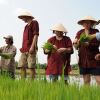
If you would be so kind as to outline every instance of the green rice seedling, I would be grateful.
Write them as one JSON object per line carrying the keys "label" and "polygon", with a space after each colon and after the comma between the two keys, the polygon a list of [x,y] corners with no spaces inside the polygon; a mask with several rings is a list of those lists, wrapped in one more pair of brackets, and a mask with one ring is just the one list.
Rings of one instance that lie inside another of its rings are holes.
{"label": "green rice seedling", "polygon": [[80,36],[80,43],[87,42],[89,41],[89,36],[84,33],[83,32]]}
{"label": "green rice seedling", "polygon": [[81,100],[100,100],[100,95],[98,95],[100,92],[100,87],[96,86],[97,85],[92,86],[84,85],[86,86],[81,86],[79,90],[80,94],[80,96]]}
{"label": "green rice seedling", "polygon": [[0,53],[0,56],[4,58],[5,59],[9,59],[13,56],[11,54],[7,53]]}
{"label": "green rice seedling", "polygon": [[34,80],[13,80],[4,76],[5,77],[1,76],[0,77],[0,100],[100,100],[100,87],[95,85],[89,86],[80,86],[76,84],[68,84],[70,85],[61,84],[58,82],[53,83],[49,83],[39,80],[40,81]]}
{"label": "green rice seedling", "polygon": [[40,79],[40,65],[38,61],[38,55],[36,55],[36,60],[37,70],[37,74],[39,81]]}
{"label": "green rice seedling", "polygon": [[61,80],[63,84],[65,82],[64,77],[64,72],[66,65],[63,65],[62,69],[62,73]]}
{"label": "green rice seedling", "polygon": [[53,45],[51,43],[47,42],[43,45],[43,47],[41,48],[46,49],[47,49],[51,51],[53,49],[54,49]]}
{"label": "green rice seedling", "polygon": [[62,70],[62,74],[61,79],[62,83],[65,83],[64,75],[65,77],[64,72],[67,62],[67,59],[64,65],[63,63]]}

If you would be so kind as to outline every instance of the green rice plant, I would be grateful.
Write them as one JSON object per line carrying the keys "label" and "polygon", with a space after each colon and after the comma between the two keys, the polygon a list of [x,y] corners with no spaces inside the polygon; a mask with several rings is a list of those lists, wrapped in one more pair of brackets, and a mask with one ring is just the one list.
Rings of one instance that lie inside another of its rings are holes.
{"label": "green rice plant", "polygon": [[[98,95],[100,92],[100,87],[96,86],[97,85],[91,86],[90,86],[84,85],[86,86],[81,86],[79,92],[80,90],[80,94],[81,100],[99,100],[100,98],[100,96]],[[85,96],[85,94],[86,94],[86,95]]]}
{"label": "green rice plant", "polygon": [[64,75],[65,77],[64,72],[64,71],[66,67],[67,63],[67,59],[64,65],[63,63],[62,70],[62,74],[61,79],[62,83],[65,83]]}
{"label": "green rice plant", "polygon": [[37,70],[37,74],[39,81],[40,79],[40,65],[38,61],[38,55],[36,55],[36,64],[37,68],[36,66]]}
{"label": "green rice plant", "polygon": [[62,68],[62,74],[61,79],[62,83],[65,83],[64,76],[64,72],[66,65],[63,65]]}
{"label": "green rice plant", "polygon": [[51,43],[47,42],[45,43],[44,44],[42,48],[45,49],[47,49],[51,51],[54,47],[53,46]]}
{"label": "green rice plant", "polygon": [[0,53],[0,56],[4,58],[5,59],[9,59],[13,56],[11,54],[7,53]]}
{"label": "green rice plant", "polygon": [[84,33],[83,32],[80,36],[80,43],[87,42],[89,41],[89,36]]}
{"label": "green rice plant", "polygon": [[66,85],[59,82],[52,83],[48,83],[41,80],[37,81],[38,80],[13,80],[4,76],[0,76],[0,99],[3,100],[100,100],[100,87],[95,85],[89,86],[81,86],[74,84],[72,84]]}

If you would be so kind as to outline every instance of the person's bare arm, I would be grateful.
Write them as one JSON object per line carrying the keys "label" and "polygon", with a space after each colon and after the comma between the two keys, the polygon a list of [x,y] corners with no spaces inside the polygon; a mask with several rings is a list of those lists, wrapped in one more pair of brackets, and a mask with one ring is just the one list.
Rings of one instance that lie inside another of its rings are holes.
{"label": "person's bare arm", "polygon": [[72,52],[72,48],[68,47],[70,48],[60,48],[56,51],[59,53],[71,53]]}
{"label": "person's bare arm", "polygon": [[79,46],[79,41],[81,41],[76,38],[73,42],[73,45],[76,50],[77,50]]}
{"label": "person's bare arm", "polygon": [[95,58],[96,60],[100,60],[100,53],[96,54]]}

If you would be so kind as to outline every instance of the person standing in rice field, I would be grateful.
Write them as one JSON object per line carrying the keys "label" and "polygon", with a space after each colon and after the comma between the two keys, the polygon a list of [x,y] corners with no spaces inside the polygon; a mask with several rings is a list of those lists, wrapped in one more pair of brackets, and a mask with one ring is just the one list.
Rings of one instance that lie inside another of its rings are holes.
{"label": "person standing in rice field", "polygon": [[[48,55],[47,60],[46,75],[47,82],[48,81],[56,81],[60,79],[61,79],[62,74],[64,74],[64,79],[66,84],[67,83],[68,75],[69,71],[71,70],[70,61],[71,54],[73,53],[73,49],[71,39],[67,36],[66,35],[67,31],[65,27],[61,24],[58,24],[54,26],[54,28],[53,26],[51,30],[54,32],[52,33],[56,35],[48,39],[48,42],[52,44],[54,49],[51,50],[51,51],[47,49],[44,48],[44,54],[47,54]],[[64,73],[63,71],[64,68]]]}
{"label": "person standing in rice field", "polygon": [[35,20],[31,13],[25,10],[17,17],[20,19],[26,23],[27,23],[27,24],[24,29],[23,35],[23,39],[22,48],[20,49],[21,55],[20,60],[19,58],[18,68],[20,68],[21,72],[21,78],[25,78],[26,76],[26,71],[27,67],[28,67],[30,74],[30,76],[33,80],[35,76],[36,60],[36,58],[37,48],[38,50],[37,45],[39,33],[39,25],[38,21]]}
{"label": "person standing in rice field", "polygon": [[[15,57],[17,49],[16,48],[13,44],[13,36],[9,35],[5,37],[4,38],[7,45],[0,47],[0,54],[2,54],[6,56],[1,56],[0,64],[1,74],[2,75],[6,74],[10,77],[14,79],[15,79],[15,67],[16,69],[15,61]],[[9,58],[6,57],[10,56],[9,57]]]}
{"label": "person standing in rice field", "polygon": [[93,27],[97,22],[94,18],[90,16],[87,16],[82,19],[78,21],[78,24],[83,26],[84,28],[77,32],[75,39],[73,43],[75,48],[78,50],[79,60],[79,66],[80,74],[83,75],[84,83],[85,84],[86,84],[90,85],[91,79],[91,75],[94,75],[96,80],[97,84],[100,85],[100,61],[96,60],[95,58],[96,54],[100,53],[99,52],[99,49],[100,41],[96,41],[98,40],[95,38],[86,42],[83,42],[83,44],[80,40],[81,35],[83,34],[87,35],[86,36],[95,34],[100,31],[97,30],[99,29],[94,29]]}

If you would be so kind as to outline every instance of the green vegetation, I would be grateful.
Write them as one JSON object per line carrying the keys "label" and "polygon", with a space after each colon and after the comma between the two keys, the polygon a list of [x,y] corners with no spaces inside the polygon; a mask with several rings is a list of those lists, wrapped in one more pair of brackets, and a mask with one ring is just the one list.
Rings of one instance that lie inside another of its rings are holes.
{"label": "green vegetation", "polygon": [[79,66],[78,68],[78,64],[72,64],[71,67],[72,65],[72,70],[78,70]]}
{"label": "green vegetation", "polygon": [[42,64],[38,64],[40,65],[40,69],[45,69],[47,65],[46,63]]}
{"label": "green vegetation", "polygon": [[81,43],[86,42],[90,41],[89,40],[89,36],[84,33],[82,33],[80,37],[80,41]]}
{"label": "green vegetation", "polygon": [[92,86],[88,87],[90,86],[80,86],[75,84],[71,84],[67,85],[62,82],[50,83],[45,82],[47,81],[33,80],[35,81],[29,80],[16,80],[8,79],[10,78],[3,76],[5,77],[0,76],[0,99],[3,100],[100,100],[100,87],[96,86],[97,85]]}
{"label": "green vegetation", "polygon": [[54,47],[53,46],[51,43],[47,42],[43,45],[43,49],[47,49],[51,51]]}
{"label": "green vegetation", "polygon": [[13,56],[11,54],[7,53],[0,53],[0,56],[4,58],[5,59],[9,59]]}
{"label": "green vegetation", "polygon": [[[70,82],[69,80],[69,85],[64,84],[63,76],[62,75],[62,79],[63,80],[52,83],[50,83],[46,82],[45,76],[44,75],[42,80],[40,79],[41,78],[40,74],[42,71],[40,70],[43,70],[43,74],[44,73],[44,69],[39,69],[40,68],[40,64],[39,64],[36,69],[39,76],[38,76],[39,78],[38,79],[32,80],[28,78],[29,79],[18,80],[20,79],[16,80],[18,79],[15,80],[10,78],[6,76],[0,76],[0,99],[3,100],[100,100],[100,87],[95,85],[95,84],[91,86],[81,86],[78,84],[74,82]],[[78,64],[74,64],[73,66],[72,64],[73,68],[75,68],[77,70],[76,68],[78,68],[77,65]]]}

